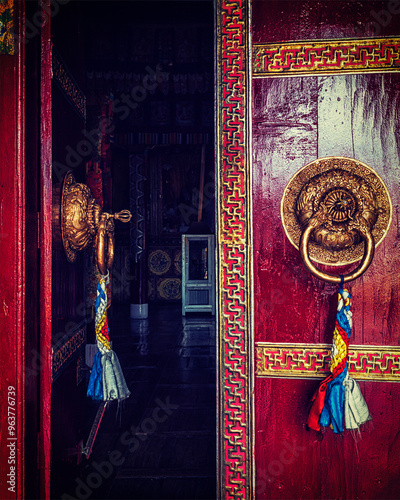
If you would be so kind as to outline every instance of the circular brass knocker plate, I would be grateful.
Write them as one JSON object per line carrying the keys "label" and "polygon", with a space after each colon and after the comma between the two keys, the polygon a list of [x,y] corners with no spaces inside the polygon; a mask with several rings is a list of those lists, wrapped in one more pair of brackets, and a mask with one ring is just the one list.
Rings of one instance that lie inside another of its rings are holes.
{"label": "circular brass knocker plate", "polygon": [[317,263],[332,265],[343,265],[355,262],[364,257],[364,232],[371,233],[375,247],[382,241],[390,226],[392,214],[391,200],[387,188],[377,173],[371,168],[358,160],[342,157],[327,157],[313,161],[302,168],[291,178],[284,191],[281,203],[281,219],[288,239],[298,250],[302,234],[307,230],[307,239],[308,253],[311,260]]}

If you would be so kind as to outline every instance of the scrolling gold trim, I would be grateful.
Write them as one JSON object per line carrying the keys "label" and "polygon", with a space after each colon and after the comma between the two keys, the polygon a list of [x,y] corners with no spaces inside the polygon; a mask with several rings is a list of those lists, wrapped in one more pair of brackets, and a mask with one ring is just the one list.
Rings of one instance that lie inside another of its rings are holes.
{"label": "scrolling gold trim", "polygon": [[400,68],[400,38],[393,38],[367,39],[345,39],[323,40],[265,44],[254,44],[252,49],[253,53],[253,77],[271,77],[317,75],[370,72],[378,73],[383,72],[398,72]]}
{"label": "scrolling gold trim", "polygon": [[[329,368],[331,345],[325,344],[279,343],[257,342],[255,350],[256,362],[256,377],[296,378],[323,379],[330,373]],[[394,382],[400,382],[400,346],[352,345],[349,350],[349,374],[355,379],[360,380]]]}

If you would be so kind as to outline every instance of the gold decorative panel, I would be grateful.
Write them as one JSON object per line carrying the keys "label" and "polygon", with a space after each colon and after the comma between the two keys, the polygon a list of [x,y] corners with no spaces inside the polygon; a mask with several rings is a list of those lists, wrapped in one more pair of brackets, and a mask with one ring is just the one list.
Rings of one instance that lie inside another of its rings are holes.
{"label": "gold decorative panel", "polygon": [[[298,378],[324,379],[330,373],[329,368],[331,345],[327,344],[276,343],[258,342],[256,346],[256,377]],[[360,380],[394,382],[400,382],[400,346],[367,346],[352,345],[349,350],[349,374],[355,379]]]}
{"label": "gold decorative panel", "polygon": [[395,72],[400,70],[400,38],[389,38],[385,39],[347,39],[263,44],[254,44],[252,49],[253,53],[253,77],[293,76],[347,73],[372,72]]}

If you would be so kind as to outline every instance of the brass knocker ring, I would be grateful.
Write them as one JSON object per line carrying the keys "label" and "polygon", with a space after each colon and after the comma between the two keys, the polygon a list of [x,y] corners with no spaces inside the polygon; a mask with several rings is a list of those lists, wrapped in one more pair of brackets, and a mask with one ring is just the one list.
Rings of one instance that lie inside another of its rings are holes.
{"label": "brass knocker ring", "polygon": [[[317,227],[310,221],[307,227],[302,233],[300,240],[299,249],[302,260],[309,271],[316,277],[327,282],[334,283],[341,283],[341,276],[327,273],[317,268],[312,262],[309,256],[308,247],[309,240],[312,233]],[[364,242],[364,254],[360,265],[353,271],[343,276],[343,282],[349,282],[361,276],[368,268],[372,262],[375,249],[375,245],[374,238],[366,225],[363,229],[359,228],[356,228]]]}
{"label": "brass knocker ring", "polygon": [[100,218],[100,222],[97,231],[95,243],[96,253],[96,259],[99,270],[102,275],[106,275],[108,271],[112,268],[114,259],[115,246],[114,227],[115,229],[114,219],[123,222],[129,222],[131,219],[131,213],[127,210],[123,210],[114,214],[110,214],[106,212],[103,212]]}
{"label": "brass knocker ring", "polygon": [[389,193],[383,181],[372,168],[358,160],[345,157],[326,157],[315,160],[301,168],[290,180],[285,188],[281,202],[281,218],[284,230],[289,240],[299,251],[306,268],[319,279],[333,283],[341,283],[341,276],[322,271],[316,265],[342,266],[361,261],[357,268],[343,277],[346,283],[357,278],[367,270],[373,260],[375,249],[381,242],[389,230],[392,217],[392,207]]}

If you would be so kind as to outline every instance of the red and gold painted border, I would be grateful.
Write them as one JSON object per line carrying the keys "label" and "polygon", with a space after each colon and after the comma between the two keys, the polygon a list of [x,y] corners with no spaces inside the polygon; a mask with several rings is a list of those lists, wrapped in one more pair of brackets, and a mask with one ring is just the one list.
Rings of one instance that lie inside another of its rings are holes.
{"label": "red and gold painted border", "polygon": [[398,72],[400,68],[400,38],[387,38],[385,39],[352,39],[330,40],[265,44],[254,44],[252,49],[253,55],[253,77],[273,77],[347,73],[372,72]]}
{"label": "red and gold painted border", "polygon": [[251,61],[249,34],[250,18],[250,3],[237,0],[216,0],[215,6],[217,35],[216,54],[216,75],[217,101],[216,121],[217,191],[217,262],[218,312],[217,316],[218,350],[219,443],[218,458],[219,497],[226,499],[252,499],[252,445],[251,402],[253,367],[253,358],[251,318],[251,224],[251,190],[249,146],[250,75]]}
{"label": "red and gold painted border", "polygon": [[[256,376],[260,377],[297,378],[323,379],[330,373],[329,368],[331,345],[325,344],[293,344],[258,342],[255,347],[256,367]],[[355,379],[360,380],[394,382],[400,382],[400,346],[351,345],[349,351],[349,374]]]}

